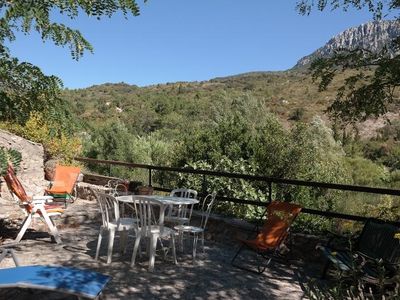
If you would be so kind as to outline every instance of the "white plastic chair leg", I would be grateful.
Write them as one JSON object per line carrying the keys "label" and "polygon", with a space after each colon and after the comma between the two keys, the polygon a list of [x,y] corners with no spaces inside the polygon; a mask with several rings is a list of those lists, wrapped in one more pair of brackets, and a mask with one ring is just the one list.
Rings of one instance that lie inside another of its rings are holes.
{"label": "white plastic chair leg", "polygon": [[20,266],[20,263],[18,258],[13,250],[14,249],[9,249],[9,251],[16,267]]}
{"label": "white plastic chair leg", "polygon": [[50,231],[50,233],[54,238],[57,244],[61,244],[62,242],[58,232],[57,228],[54,224],[53,222],[48,215],[47,212],[41,209],[42,216],[44,220]]}
{"label": "white plastic chair leg", "polygon": [[111,229],[109,231],[108,251],[107,256],[107,264],[111,263],[112,259],[113,245],[114,244],[115,230]]}
{"label": "white plastic chair leg", "polygon": [[0,255],[0,262],[9,255],[11,255],[11,259],[12,258],[14,263],[16,267],[20,266],[19,260],[18,259],[13,250],[14,249],[0,249],[2,252]]}
{"label": "white plastic chair leg", "polygon": [[183,253],[184,251],[184,232],[182,231],[179,232],[180,245],[180,249]]}
{"label": "white plastic chair leg", "polygon": [[204,236],[204,232],[203,230],[201,240],[202,244],[202,248],[203,254],[205,254],[205,250],[204,243],[205,243]]}
{"label": "white plastic chair leg", "polygon": [[163,243],[161,238],[159,239],[161,247],[163,254],[163,259],[166,260],[166,257],[169,250],[169,248],[164,247]]}
{"label": "white plastic chair leg", "polygon": [[175,243],[175,239],[174,234],[171,234],[171,240],[172,248],[172,252],[174,264],[177,264],[176,252]]}
{"label": "white plastic chair leg", "polygon": [[30,213],[25,219],[23,222],[23,225],[15,240],[15,242],[19,243],[24,235],[26,231],[30,225],[32,221],[32,216]]}
{"label": "white plastic chair leg", "polygon": [[194,233],[193,248],[193,262],[195,262],[197,248],[198,234],[196,233]]}
{"label": "white plastic chair leg", "polygon": [[131,266],[132,268],[135,264],[135,261],[138,250],[139,249],[139,255],[140,253],[141,252],[139,248],[141,236],[139,235],[141,234],[136,234],[135,245],[134,243],[134,248],[131,261]]}
{"label": "white plastic chair leg", "polygon": [[96,251],[95,260],[98,260],[101,244],[102,240],[103,228],[101,228],[100,231],[98,238],[97,246]]}
{"label": "white plastic chair leg", "polygon": [[157,236],[153,235],[151,235],[150,242],[149,265],[149,271],[153,271],[154,267],[155,257],[155,252],[157,244]]}

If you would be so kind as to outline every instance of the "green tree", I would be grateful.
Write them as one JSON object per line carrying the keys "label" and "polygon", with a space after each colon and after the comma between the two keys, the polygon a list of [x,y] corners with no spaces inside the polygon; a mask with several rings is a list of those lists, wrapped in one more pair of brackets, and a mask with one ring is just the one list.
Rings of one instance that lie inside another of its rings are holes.
{"label": "green tree", "polygon": [[[391,43],[376,53],[363,49],[347,49],[339,50],[330,58],[317,58],[311,65],[313,80],[319,80],[319,89],[324,90],[331,84],[334,76],[349,68],[354,71],[344,79],[344,83],[338,90],[336,98],[328,109],[332,116],[347,123],[366,119],[371,116],[379,116],[386,113],[389,105],[398,101],[395,93],[400,84],[400,37],[396,37]],[[316,1],[310,0],[302,0],[297,3],[297,10],[304,15],[310,14],[314,7],[323,12],[326,8],[347,10],[353,8],[360,10],[367,9],[371,12],[375,20],[379,20],[388,15],[396,15],[400,7],[400,1],[396,0],[379,1],[375,0],[320,0]],[[396,20],[400,22],[397,15]]]}
{"label": "green tree", "polygon": [[[172,151],[174,148],[174,143],[164,140],[163,137],[156,133],[153,133],[146,136],[137,136],[129,132],[126,126],[120,122],[108,122],[104,125],[92,130],[92,136],[88,139],[84,145],[84,155],[91,158],[110,160],[115,160],[127,162],[158,165],[171,165],[172,155]],[[134,170],[123,167],[114,166],[110,169],[108,166],[94,165],[91,168],[103,174],[110,175],[122,178],[132,178],[139,179],[143,181],[147,180],[147,174],[141,170]],[[153,180],[158,180],[158,173]]]}
{"label": "green tree", "polygon": [[[62,82],[58,77],[45,75],[38,67],[26,62],[22,62],[11,56],[9,50],[5,45],[5,43],[14,41],[16,37],[15,32],[22,32],[27,34],[34,30],[39,33],[43,41],[51,40],[56,46],[68,46],[73,59],[77,60],[87,51],[93,52],[93,48],[80,32],[61,23],[53,22],[52,17],[57,13],[73,19],[77,18],[79,14],[84,14],[97,17],[99,19],[103,16],[111,17],[115,13],[121,10],[125,17],[130,13],[136,16],[140,13],[136,0],[101,0],[97,1],[83,0],[48,0],[44,1],[34,0],[15,0],[11,1],[0,1],[0,120],[23,125],[28,118],[31,112],[45,113],[47,118],[53,123],[57,123],[56,131],[70,131],[72,120],[67,103],[59,97],[62,86]],[[7,154],[0,150],[0,156]],[[59,132],[58,137],[64,134]]]}
{"label": "green tree", "polygon": [[99,19],[103,16],[111,17],[116,12],[121,11],[125,16],[131,13],[136,16],[139,15],[139,8],[135,0],[100,0],[96,1],[86,0],[73,1],[67,0],[48,0],[44,1],[32,0],[14,0],[12,1],[0,1],[0,11],[2,16],[0,19],[0,41],[2,50],[5,50],[4,41],[15,41],[15,31],[21,31],[28,34],[32,29],[38,32],[43,40],[52,40],[56,45],[63,46],[69,46],[73,59],[79,59],[86,50],[92,51],[93,49],[89,42],[83,37],[79,31],[66,26],[62,23],[52,22],[51,17],[56,11],[61,15],[65,15],[74,20],[81,12],[89,16],[94,16]]}
{"label": "green tree", "polygon": [[2,108],[0,112],[0,120],[14,121],[21,123],[28,118],[31,111],[45,111],[60,104],[59,93],[62,86],[62,81],[54,76],[46,76],[38,67],[26,62],[21,62],[11,56],[5,43],[14,41],[16,37],[15,32],[22,32],[27,34],[34,30],[39,33],[43,41],[49,40],[60,46],[68,46],[72,57],[77,60],[87,51],[92,52],[93,48],[80,32],[61,23],[53,22],[52,17],[57,13],[73,19],[77,18],[80,13],[99,18],[103,16],[111,17],[115,13],[121,10],[125,17],[131,12],[135,16],[139,14],[139,8],[135,0],[110,0],[92,1],[48,0],[44,1],[32,0],[15,0],[13,1],[0,1],[0,104]]}

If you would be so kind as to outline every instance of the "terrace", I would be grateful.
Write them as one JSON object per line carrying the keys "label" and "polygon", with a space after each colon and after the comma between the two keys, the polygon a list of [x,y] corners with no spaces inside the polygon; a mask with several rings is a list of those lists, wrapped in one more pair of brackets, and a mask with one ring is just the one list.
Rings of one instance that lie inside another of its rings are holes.
{"label": "terrace", "polygon": [[[291,259],[287,264],[275,263],[261,276],[251,273],[247,273],[231,266],[229,262],[237,249],[230,244],[207,240],[205,256],[202,253],[194,265],[189,253],[178,253],[178,265],[174,265],[168,256],[165,262],[162,258],[156,259],[155,272],[147,272],[147,258],[142,258],[134,268],[130,267],[133,239],[131,239],[126,254],[122,255],[118,252],[119,246],[117,241],[112,264],[105,264],[105,257],[106,249],[102,249],[100,262],[94,260],[97,238],[100,225],[99,214],[96,202],[78,199],[76,203],[71,205],[68,214],[58,223],[64,223],[59,226],[63,244],[50,243],[48,234],[37,231],[30,231],[22,242],[14,247],[15,252],[23,265],[47,264],[77,267],[99,271],[113,278],[104,291],[105,299],[126,299],[130,298],[141,299],[179,299],[238,299],[263,298],[267,296],[271,299],[301,299],[303,295],[301,284],[305,281],[302,269],[303,261],[296,259]],[[2,290],[3,296],[14,297],[24,295],[24,290]],[[2,234],[11,238],[17,234],[18,228],[8,230]],[[14,266],[11,259],[6,259],[0,264],[1,268]],[[56,295],[43,292],[37,292],[42,297],[51,299]],[[77,216],[74,212],[84,210],[85,214]]]}
{"label": "terrace", "polygon": [[[148,261],[146,257],[140,259],[134,268],[130,267],[133,244],[131,237],[125,255],[118,252],[119,247],[117,238],[112,264],[105,264],[105,244],[99,261],[94,260],[98,233],[101,222],[98,206],[95,200],[78,199],[75,203],[71,204],[61,219],[57,221],[63,243],[60,245],[49,242],[49,236],[41,230],[40,224],[35,225],[36,231],[29,231],[23,241],[13,248],[23,265],[43,264],[69,266],[94,270],[112,276],[112,280],[103,292],[105,299],[128,299],[132,298],[145,299],[252,299],[257,298],[280,299],[302,299],[305,293],[304,286],[310,279],[318,277],[323,267],[324,260],[315,247],[317,243],[324,243],[324,238],[293,232],[293,244],[289,253],[284,261],[273,261],[262,275],[258,275],[232,267],[230,263],[238,245],[234,238],[248,233],[249,227],[245,222],[213,215],[208,227],[205,254],[201,254],[194,265],[189,252],[178,252],[178,265],[174,265],[168,255],[164,261],[159,252],[154,272],[147,272]],[[288,180],[283,184],[300,184],[304,186],[328,188],[382,194],[400,195],[400,191],[395,190],[345,186],[322,183],[297,182],[293,180]],[[365,221],[366,217],[333,212],[319,211],[309,208],[304,208],[306,213],[327,217],[341,218],[354,221]],[[184,172],[170,168],[111,162],[98,161],[96,162],[146,169],[149,175],[149,184],[152,185],[152,172],[156,169]],[[7,216],[6,220],[16,220],[23,217],[18,214],[13,203],[5,202],[0,198],[3,214]],[[3,297],[27,299],[31,296],[32,291],[10,289],[1,291]],[[2,233],[4,243],[12,240],[18,232],[18,226],[7,222]],[[219,176],[246,177],[246,179],[255,179],[250,176],[234,174],[216,174],[216,172],[193,170],[191,172],[204,176]],[[255,200],[235,199],[220,197],[220,201],[231,201],[239,204],[265,206],[265,204]],[[64,299],[64,296],[51,292],[40,292],[33,292],[42,299]],[[268,194],[272,196],[272,189],[277,180],[269,178],[267,184],[269,188]],[[14,266],[10,259],[4,259],[0,265],[1,268]],[[159,192],[168,191],[163,187],[155,187]],[[94,176],[86,176],[92,180]],[[260,177],[256,180],[266,180]]]}

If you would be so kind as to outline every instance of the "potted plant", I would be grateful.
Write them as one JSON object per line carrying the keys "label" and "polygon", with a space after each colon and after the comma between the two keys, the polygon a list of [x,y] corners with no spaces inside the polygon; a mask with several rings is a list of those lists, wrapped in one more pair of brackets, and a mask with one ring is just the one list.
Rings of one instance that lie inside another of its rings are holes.
{"label": "potted plant", "polygon": [[21,153],[19,151],[12,149],[7,149],[3,147],[0,147],[0,176],[4,176],[6,174],[8,166],[11,162],[14,168],[17,168],[20,164],[22,157]]}

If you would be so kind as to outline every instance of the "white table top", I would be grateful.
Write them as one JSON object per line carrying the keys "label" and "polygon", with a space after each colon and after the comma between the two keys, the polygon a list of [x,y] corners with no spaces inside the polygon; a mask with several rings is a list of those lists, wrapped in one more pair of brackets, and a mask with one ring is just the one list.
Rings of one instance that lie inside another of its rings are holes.
{"label": "white table top", "polygon": [[167,205],[190,205],[199,203],[199,200],[191,198],[175,197],[170,196],[152,195],[128,195],[126,196],[120,196],[116,197],[117,200],[121,202],[128,203],[133,203],[138,197],[152,199],[157,200],[166,204]]}

